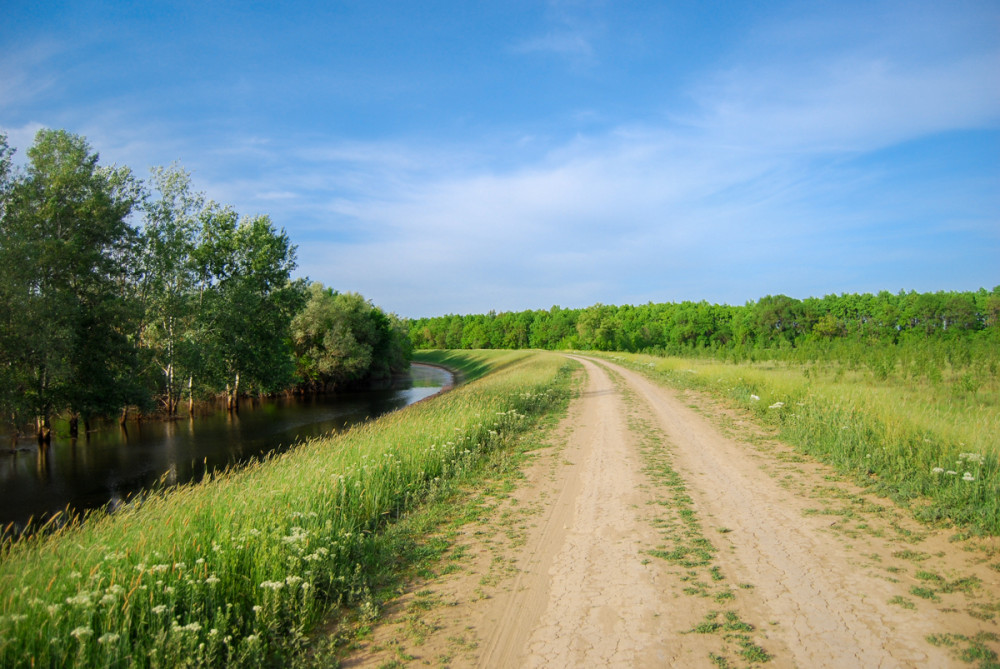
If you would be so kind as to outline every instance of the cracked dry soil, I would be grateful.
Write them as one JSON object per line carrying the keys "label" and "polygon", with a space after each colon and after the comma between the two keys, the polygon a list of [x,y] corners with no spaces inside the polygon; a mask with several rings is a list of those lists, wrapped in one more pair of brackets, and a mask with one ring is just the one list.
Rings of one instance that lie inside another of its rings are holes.
{"label": "cracked dry soil", "polygon": [[515,492],[481,501],[493,508],[486,519],[464,526],[452,548],[452,568],[419,582],[386,606],[382,618],[343,666],[564,667],[968,667],[958,656],[974,639],[986,656],[1000,649],[1000,546],[995,540],[950,542],[951,533],[919,525],[889,501],[875,497],[834,475],[831,469],[761,436],[753,427],[702,396],[685,396],[618,365],[578,357],[586,375],[586,386],[546,448],[535,451]]}

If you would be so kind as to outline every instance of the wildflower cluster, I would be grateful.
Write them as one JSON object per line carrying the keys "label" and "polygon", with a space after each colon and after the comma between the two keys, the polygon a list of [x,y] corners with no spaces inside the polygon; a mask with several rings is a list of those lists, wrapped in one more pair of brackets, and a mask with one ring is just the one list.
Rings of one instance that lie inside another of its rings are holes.
{"label": "wildflower cluster", "polygon": [[[986,462],[985,458],[982,454],[972,453],[960,453],[955,463],[957,469],[946,469],[942,467],[934,467],[931,473],[938,474],[943,474],[946,476],[958,476],[958,470],[969,468],[978,469],[982,467]],[[961,480],[970,483],[976,481],[977,477],[972,471],[967,470],[961,475]]]}

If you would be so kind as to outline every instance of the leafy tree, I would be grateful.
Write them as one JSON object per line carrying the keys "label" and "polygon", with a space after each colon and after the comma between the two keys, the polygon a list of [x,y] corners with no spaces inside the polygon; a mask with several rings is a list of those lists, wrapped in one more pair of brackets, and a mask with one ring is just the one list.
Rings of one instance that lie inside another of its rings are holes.
{"label": "leafy tree", "polygon": [[140,186],[127,168],[100,167],[99,158],[83,138],[63,131],[40,130],[27,154],[29,161],[25,175],[14,182],[4,208],[0,265],[10,274],[4,282],[23,322],[20,352],[17,363],[25,405],[38,419],[40,437],[46,437],[50,415],[65,408],[84,416],[108,412],[141,400],[140,389],[132,381],[137,364],[134,331],[135,310],[125,290],[134,280],[136,233],[127,220],[141,198]]}
{"label": "leafy tree", "polygon": [[229,408],[236,409],[242,386],[269,392],[287,387],[294,379],[294,368],[291,358],[291,343],[288,337],[290,322],[303,303],[303,285],[290,281],[290,275],[295,266],[295,249],[284,231],[276,231],[267,215],[239,219],[233,210],[210,204],[202,211],[199,243],[193,252],[198,288],[197,306],[200,331],[197,336],[201,345],[205,371],[216,388],[224,388]]}
{"label": "leafy tree", "polygon": [[402,371],[408,365],[410,352],[405,326],[397,318],[387,315],[357,293],[339,293],[316,282],[308,287],[305,307],[292,319],[291,336],[294,348],[297,371],[306,388],[317,390],[352,384],[375,378],[384,378],[395,372]]}
{"label": "leafy tree", "polygon": [[189,174],[175,165],[168,168],[153,168],[152,183],[160,198],[145,202],[145,223],[142,230],[143,253],[142,258],[143,279],[141,292],[146,311],[141,341],[150,355],[150,363],[162,374],[160,386],[167,412],[174,413],[179,403],[184,378],[188,380],[190,393],[194,375],[199,372],[199,348],[196,302],[197,267],[194,259],[201,219],[212,214],[203,195],[192,191]]}
{"label": "leafy tree", "polygon": [[0,420],[9,421],[15,429],[22,422],[25,408],[23,389],[26,385],[25,368],[19,355],[31,333],[25,328],[24,311],[28,296],[27,290],[27,278],[22,276],[24,262],[15,262],[22,244],[12,236],[13,230],[7,215],[14,185],[15,174],[12,164],[14,150],[9,147],[6,134],[0,132],[0,413]]}

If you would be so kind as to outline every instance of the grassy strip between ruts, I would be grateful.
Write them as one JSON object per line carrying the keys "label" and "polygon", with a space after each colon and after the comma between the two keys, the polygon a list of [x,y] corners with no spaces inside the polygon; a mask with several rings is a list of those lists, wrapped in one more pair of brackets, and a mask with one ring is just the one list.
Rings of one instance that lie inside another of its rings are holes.
{"label": "grassy strip between ruts", "polygon": [[558,355],[521,352],[469,353],[471,365],[493,373],[445,395],[357,427],[341,435],[307,442],[284,454],[198,484],[173,489],[106,517],[96,516],[50,535],[5,545],[0,553],[0,666],[255,666],[284,663],[307,647],[307,632],[335,606],[364,599],[370,574],[382,568],[381,530],[388,521],[411,509],[509,444],[555,405],[568,388],[567,361]]}
{"label": "grassy strip between ruts", "polygon": [[711,662],[721,669],[734,666],[738,663],[750,666],[771,661],[771,655],[756,642],[761,632],[741,619],[735,607],[738,592],[754,587],[748,583],[731,588],[719,565],[714,563],[718,551],[707,538],[683,479],[673,467],[670,443],[666,435],[640,409],[635,394],[615,371],[608,370],[628,408],[627,420],[630,429],[639,439],[639,445],[644,461],[644,470],[657,485],[650,504],[657,507],[652,523],[661,532],[664,543],[646,551],[648,555],[665,560],[674,567],[676,576],[684,585],[683,594],[694,599],[685,601],[683,607],[693,612],[698,611],[703,617],[702,621],[689,630],[677,630],[685,634],[695,633],[716,636],[718,646],[708,654]]}
{"label": "grassy strip between ruts", "polygon": [[918,402],[906,401],[910,394],[901,388],[894,394],[861,378],[824,381],[795,368],[770,368],[621,353],[597,356],[623,363],[658,381],[677,387],[702,390],[723,397],[752,413],[757,420],[776,429],[781,439],[829,463],[874,490],[910,507],[916,517],[928,521],[950,523],[978,535],[1000,535],[1000,469],[993,425],[1000,421],[995,408],[991,411],[979,406],[968,409],[981,415],[958,432]]}

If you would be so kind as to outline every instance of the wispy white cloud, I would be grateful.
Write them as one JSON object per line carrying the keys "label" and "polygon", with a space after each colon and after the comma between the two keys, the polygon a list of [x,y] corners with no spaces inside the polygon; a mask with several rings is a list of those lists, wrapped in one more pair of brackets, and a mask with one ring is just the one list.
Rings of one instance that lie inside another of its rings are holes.
{"label": "wispy white cloud", "polygon": [[62,51],[59,45],[50,40],[43,40],[26,47],[7,47],[0,54],[0,113],[29,104],[57,85],[59,78],[55,72],[45,70],[43,66]]}
{"label": "wispy white cloud", "polygon": [[563,57],[571,58],[575,60],[591,60],[594,56],[594,49],[589,37],[580,32],[558,31],[526,39],[511,46],[511,51],[520,54],[543,53],[551,53]]}
{"label": "wispy white cloud", "polygon": [[860,59],[848,57],[802,70],[793,67],[791,71],[740,67],[720,75],[694,93],[703,110],[700,116],[688,120],[733,148],[814,152],[871,150],[935,132],[981,127],[1000,120],[1000,86],[987,85],[1000,69],[1000,49],[990,52],[964,57],[951,62],[914,66],[885,59]]}

